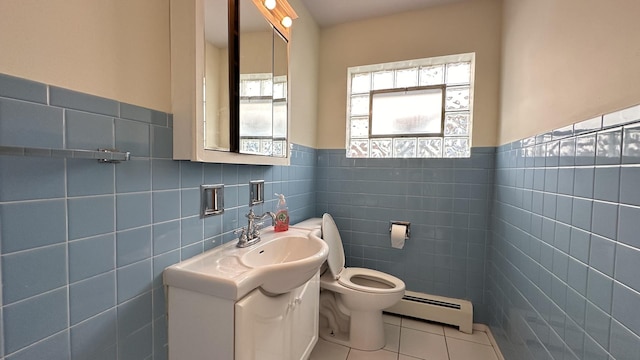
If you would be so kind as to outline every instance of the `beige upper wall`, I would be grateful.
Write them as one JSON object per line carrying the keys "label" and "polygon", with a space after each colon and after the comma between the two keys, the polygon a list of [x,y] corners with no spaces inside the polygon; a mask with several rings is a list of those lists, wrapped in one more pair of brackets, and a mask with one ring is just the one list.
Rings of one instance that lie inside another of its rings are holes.
{"label": "beige upper wall", "polygon": [[298,15],[298,19],[294,20],[291,35],[291,42],[289,50],[290,67],[289,72],[291,78],[289,87],[290,111],[289,115],[290,127],[290,139],[294,143],[310,147],[317,148],[316,133],[318,118],[318,88],[320,30],[315,20],[311,17],[301,0],[288,0]]}
{"label": "beige upper wall", "polygon": [[321,52],[319,89],[318,148],[345,148],[347,67],[472,52],[476,52],[476,66],[473,137],[473,146],[494,146],[497,141],[497,134],[499,99],[501,8],[501,0],[475,0],[461,3],[430,8],[425,10],[406,13],[339,25],[322,30],[320,46]]}
{"label": "beige upper wall", "polygon": [[[120,0],[98,1],[76,0],[1,0],[0,5],[0,73],[7,74],[171,113],[169,0]],[[291,140],[295,143],[315,147],[316,141],[319,29],[300,0],[290,0],[300,18],[294,21],[290,58],[292,62],[290,71],[291,77]]]}
{"label": "beige upper wall", "polygon": [[[498,0],[477,0],[332,27],[320,30],[299,0],[290,0],[300,17],[294,23],[291,48],[291,139],[298,144],[321,148],[343,148],[346,116],[346,68],[352,66],[475,51],[477,63],[473,142],[474,146],[501,144],[546,131],[640,102],[640,26],[636,14],[640,13],[640,2],[633,0],[504,0],[504,9]],[[163,111],[171,112],[169,21],[169,0],[121,0],[99,1],[73,0],[1,0],[0,5],[0,72]],[[502,22],[502,58],[499,52]],[[502,121],[497,129],[498,113]]]}
{"label": "beige upper wall", "polygon": [[502,144],[544,132],[635,104],[640,103],[640,23],[640,0],[614,0],[610,1],[590,0],[505,0],[504,6],[501,99],[501,123],[498,142]]}
{"label": "beige upper wall", "polygon": [[121,0],[99,1],[73,0],[1,0],[0,5],[0,73],[16,76],[167,112],[171,111],[170,67],[169,0]]}

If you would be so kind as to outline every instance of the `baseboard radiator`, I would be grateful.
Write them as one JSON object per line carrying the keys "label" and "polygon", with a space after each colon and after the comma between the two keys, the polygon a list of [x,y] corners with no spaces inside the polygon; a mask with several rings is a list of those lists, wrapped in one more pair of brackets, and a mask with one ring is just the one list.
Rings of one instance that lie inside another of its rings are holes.
{"label": "baseboard radiator", "polygon": [[418,292],[406,291],[404,297],[396,304],[384,310],[386,312],[417,318],[450,325],[457,326],[461,332],[471,334],[473,322],[473,304],[469,301],[432,295]]}

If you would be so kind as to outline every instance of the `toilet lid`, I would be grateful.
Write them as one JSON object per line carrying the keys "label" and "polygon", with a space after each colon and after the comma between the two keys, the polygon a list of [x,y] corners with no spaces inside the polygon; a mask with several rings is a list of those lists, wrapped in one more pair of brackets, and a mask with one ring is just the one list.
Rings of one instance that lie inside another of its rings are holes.
{"label": "toilet lid", "polygon": [[330,271],[334,279],[338,279],[345,266],[345,259],[344,250],[339,231],[331,215],[327,213],[325,213],[322,218],[322,237],[329,247],[329,252],[327,262]]}

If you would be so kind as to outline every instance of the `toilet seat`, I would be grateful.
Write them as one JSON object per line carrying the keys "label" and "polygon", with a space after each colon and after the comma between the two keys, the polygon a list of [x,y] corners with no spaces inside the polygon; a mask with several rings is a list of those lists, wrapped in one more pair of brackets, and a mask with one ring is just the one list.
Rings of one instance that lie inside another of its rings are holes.
{"label": "toilet seat", "polygon": [[[383,294],[396,292],[400,289],[404,289],[404,283],[394,276],[375,270],[363,268],[344,268],[340,274],[337,280],[338,283],[350,289],[368,293]],[[375,283],[379,284],[382,287],[373,286]]]}
{"label": "toilet seat", "polygon": [[331,215],[326,213],[322,217],[322,237],[329,247],[330,251],[327,259],[327,263],[332,276],[340,284],[347,288],[363,292],[375,294],[383,294],[396,292],[400,289],[404,289],[404,283],[399,279],[391,275],[376,270],[363,268],[345,268],[345,256],[341,238],[337,227]]}

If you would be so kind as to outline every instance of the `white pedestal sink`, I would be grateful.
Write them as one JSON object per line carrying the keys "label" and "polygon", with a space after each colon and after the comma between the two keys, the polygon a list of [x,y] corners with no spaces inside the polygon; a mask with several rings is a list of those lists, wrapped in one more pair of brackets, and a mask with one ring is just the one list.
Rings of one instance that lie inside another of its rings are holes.
{"label": "white pedestal sink", "polygon": [[280,294],[289,292],[307,282],[318,270],[327,257],[328,249],[324,241],[319,242],[315,239],[290,234],[284,237],[277,237],[270,241],[258,244],[240,258],[240,262],[260,273],[261,283],[260,288],[272,294]]}
{"label": "white pedestal sink", "polygon": [[261,236],[262,241],[248,248],[236,248],[235,241],[223,245],[164,269],[164,284],[170,286],[191,290],[225,299],[238,300],[254,289],[259,287],[272,294],[286,293],[302,285],[312,277],[326,259],[328,254],[328,248],[325,242],[309,238],[306,230],[293,230],[277,233],[272,230],[265,230]]}
{"label": "white pedestal sink", "polygon": [[[319,287],[318,273],[329,252],[325,241],[309,238],[306,230],[291,229],[278,234],[271,230],[263,231],[261,242],[246,248],[237,248],[235,241],[218,247],[167,268],[163,275],[168,295],[169,359],[251,359],[256,356],[246,354],[260,352],[264,345],[264,338],[259,334],[237,334],[243,329],[251,329],[255,332],[258,327],[245,325],[256,323],[250,316],[264,317],[264,304],[272,304],[273,308],[283,309],[283,314],[268,314],[280,322],[279,326],[289,333],[312,334],[292,345],[290,352],[277,355],[278,359],[295,358],[300,354],[306,357],[317,340],[318,297]],[[243,339],[241,351],[234,344],[239,336]],[[300,351],[300,345],[303,341],[307,344]],[[309,320],[300,321],[301,317]]]}

